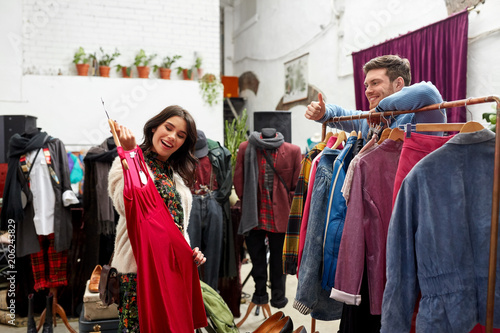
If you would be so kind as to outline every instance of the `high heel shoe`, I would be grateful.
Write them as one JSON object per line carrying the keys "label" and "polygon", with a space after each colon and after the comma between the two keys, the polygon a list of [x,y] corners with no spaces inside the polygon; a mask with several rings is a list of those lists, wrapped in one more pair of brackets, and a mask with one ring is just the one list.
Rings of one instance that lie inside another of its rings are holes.
{"label": "high heel shoe", "polygon": [[263,322],[253,333],[265,333],[269,332],[270,329],[284,317],[284,313],[281,311],[277,311],[276,313],[272,315]]}
{"label": "high heel shoe", "polygon": [[267,332],[270,333],[292,333],[293,329],[293,323],[292,319],[288,316],[281,318],[273,327],[272,325],[271,329]]}
{"label": "high heel shoe", "polygon": [[303,325],[302,325],[299,327],[294,331],[292,332],[295,333],[307,333],[307,331]]}

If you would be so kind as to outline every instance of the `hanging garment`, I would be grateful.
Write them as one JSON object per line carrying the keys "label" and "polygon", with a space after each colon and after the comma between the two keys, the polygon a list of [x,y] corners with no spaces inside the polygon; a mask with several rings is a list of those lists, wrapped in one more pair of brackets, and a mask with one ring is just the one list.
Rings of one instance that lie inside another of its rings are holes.
{"label": "hanging garment", "polygon": [[34,290],[37,291],[44,289],[53,288],[67,285],[67,272],[68,250],[56,252],[54,248],[54,233],[47,235],[38,235],[38,239],[41,249],[39,252],[30,255],[31,259],[34,282]]}
{"label": "hanging garment", "polygon": [[339,251],[339,255],[335,280],[335,288],[331,290],[331,297],[352,305],[358,305],[363,301],[360,296],[360,289],[366,262],[367,278],[370,295],[370,312],[374,315],[380,315],[385,281],[385,246],[387,230],[391,216],[392,206],[391,202],[394,180],[403,142],[387,139],[376,148],[361,158],[354,170],[350,200],[347,210],[345,224]]}
{"label": "hanging garment", "polygon": [[295,275],[297,271],[299,241],[300,227],[304,209],[304,205],[307,197],[307,190],[309,182],[309,178],[312,162],[317,155],[324,149],[326,145],[324,142],[320,142],[306,154],[301,163],[301,167],[297,184],[291,205],[288,223],[283,248],[283,272],[286,274]]}
{"label": "hanging garment", "polygon": [[123,193],[127,220],[127,229],[137,265],[137,297],[140,327],[143,332],[187,332],[192,333],[194,329],[206,326],[207,324],[197,269],[192,256],[192,251],[185,239],[175,224],[172,217],[149,175],[141,149],[137,146],[134,150],[125,152],[121,147],[116,148],[121,159],[126,159],[129,167],[128,171],[124,169],[124,189]]}
{"label": "hanging garment", "polygon": [[344,197],[340,191],[344,181],[345,174],[353,155],[352,154],[357,140],[357,136],[350,136],[347,141],[346,146],[334,161],[332,179],[329,191],[328,203],[325,222],[325,229],[323,241],[323,249],[322,288],[329,291],[334,287],[335,276],[339,251],[344,225],[346,211],[347,209]]}
{"label": "hanging garment", "polygon": [[[394,206],[387,237],[387,282],[382,303],[382,333],[405,332],[410,330],[411,316],[419,290],[422,294],[416,324],[416,332],[468,332],[478,323],[485,324],[488,276],[492,199],[492,183],[495,148],[495,134],[485,129],[477,132],[457,134],[441,147],[418,162],[404,179]],[[500,265],[497,261],[496,270],[495,304],[500,304]],[[500,328],[500,312],[495,311],[493,321],[494,327]]]}
{"label": "hanging garment", "polygon": [[[328,292],[321,288],[321,269],[323,264],[322,255],[326,213],[328,196],[327,195],[332,178],[334,160],[340,153],[338,149],[325,148],[322,153],[315,175],[314,183],[311,191],[310,210],[302,255],[299,251],[299,263],[298,282],[296,294],[293,307],[303,314],[311,314],[312,317],[319,320],[335,320],[340,319],[342,310],[342,303],[336,301],[330,298]],[[302,238],[302,225],[301,227],[301,240]]]}

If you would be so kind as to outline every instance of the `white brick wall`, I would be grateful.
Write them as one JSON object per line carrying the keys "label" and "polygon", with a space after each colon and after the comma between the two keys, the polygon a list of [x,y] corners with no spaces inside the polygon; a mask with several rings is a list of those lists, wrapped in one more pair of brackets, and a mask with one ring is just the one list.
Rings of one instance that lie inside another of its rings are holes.
{"label": "white brick wall", "polygon": [[[59,71],[64,75],[76,75],[76,69],[72,62],[74,52],[81,46],[88,52],[98,52],[101,46],[108,52],[112,52],[116,46],[122,55],[113,64],[132,64],[136,53],[142,48],[149,54],[158,53],[152,64],[158,62],[166,55],[181,54],[182,58],[174,66],[190,67],[194,64],[195,52],[202,56],[204,72],[220,73],[219,26],[219,1],[213,0],[123,0],[119,1],[109,0],[104,1],[94,0],[23,0],[22,10],[23,64],[23,74],[56,75]],[[111,76],[118,76],[113,69]]]}

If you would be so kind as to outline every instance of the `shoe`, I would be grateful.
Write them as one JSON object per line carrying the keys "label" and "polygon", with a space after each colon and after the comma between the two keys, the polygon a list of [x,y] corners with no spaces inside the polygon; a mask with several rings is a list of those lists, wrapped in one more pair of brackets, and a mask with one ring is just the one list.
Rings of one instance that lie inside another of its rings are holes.
{"label": "shoe", "polygon": [[288,316],[286,316],[279,320],[268,332],[269,333],[292,333],[293,329],[293,323],[292,319]]}
{"label": "shoe", "polygon": [[27,333],[37,333],[36,324],[35,320],[34,319],[34,297],[33,299],[34,294],[29,294],[28,299],[28,316],[27,329]]}
{"label": "shoe", "polygon": [[278,311],[265,320],[253,333],[267,333],[278,321],[284,317],[284,313],[282,311]]}
{"label": "shoe", "polygon": [[292,332],[295,333],[307,333],[307,331],[303,325],[302,325],[299,327],[294,331]]}
{"label": "shoe", "polygon": [[46,304],[45,321],[44,321],[42,333],[53,333],[53,314],[52,310],[53,304],[53,296],[51,292],[46,298]]}
{"label": "shoe", "polygon": [[283,308],[287,305],[288,301],[288,300],[285,296],[283,299],[279,301],[275,301],[273,298],[271,301],[271,306],[276,308],[279,309]]}
{"label": "shoe", "polygon": [[102,267],[101,265],[97,265],[93,271],[91,275],[90,281],[89,284],[89,291],[93,293],[98,293],[99,291],[99,284]]}

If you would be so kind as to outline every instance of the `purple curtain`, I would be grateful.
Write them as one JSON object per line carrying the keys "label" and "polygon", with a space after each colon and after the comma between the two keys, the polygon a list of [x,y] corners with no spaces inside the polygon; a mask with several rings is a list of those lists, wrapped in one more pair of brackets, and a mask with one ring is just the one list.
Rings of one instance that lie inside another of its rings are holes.
{"label": "purple curtain", "polygon": [[[423,81],[431,81],[441,93],[444,101],[452,101],[466,98],[467,45],[468,29],[468,11],[463,11],[438,22],[364,50],[352,54],[353,58],[356,105],[357,110],[369,110],[369,104],[365,96],[363,65],[371,59],[378,56],[390,54],[396,54],[409,60],[411,65],[412,83],[417,83]],[[466,112],[464,107],[447,109],[448,122],[466,122]]]}

